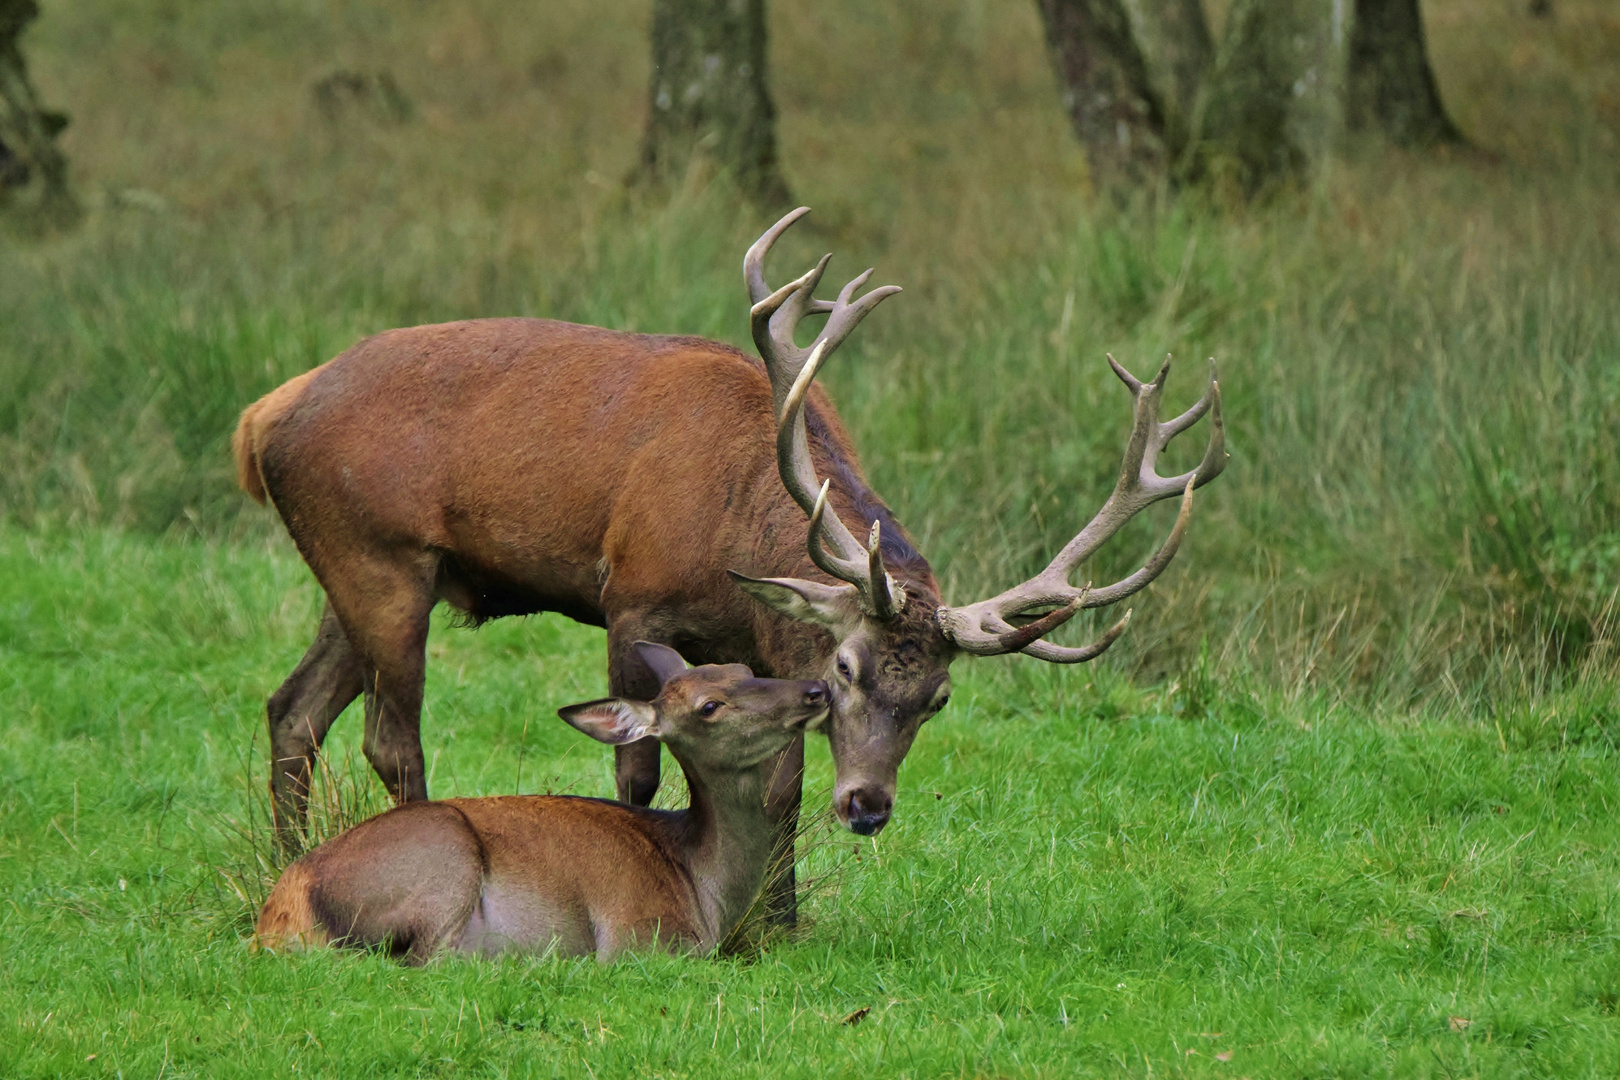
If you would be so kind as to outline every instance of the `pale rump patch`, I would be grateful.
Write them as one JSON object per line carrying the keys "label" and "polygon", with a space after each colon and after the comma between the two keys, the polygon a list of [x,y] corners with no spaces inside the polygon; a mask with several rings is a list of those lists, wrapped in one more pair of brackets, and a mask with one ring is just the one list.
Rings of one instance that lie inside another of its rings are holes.
{"label": "pale rump patch", "polygon": [[546,954],[554,951],[566,956],[592,952],[594,943],[582,919],[572,913],[538,901],[532,890],[507,888],[498,880],[486,881],[480,900],[460,934],[449,943],[455,951],[491,956],[512,951]]}

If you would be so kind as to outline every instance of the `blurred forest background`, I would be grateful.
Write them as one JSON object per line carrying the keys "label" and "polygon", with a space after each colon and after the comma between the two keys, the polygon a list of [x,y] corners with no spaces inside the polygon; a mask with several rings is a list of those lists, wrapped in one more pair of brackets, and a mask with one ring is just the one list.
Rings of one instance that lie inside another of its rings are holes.
{"label": "blurred forest background", "polygon": [[[1560,696],[1577,693],[1595,723],[1618,723],[1612,680],[1620,558],[1620,10],[1603,0],[1424,0],[1429,49],[1442,100],[1466,144],[1403,149],[1363,141],[1253,199],[1221,185],[1144,185],[1127,199],[1105,194],[1074,135],[1033,0],[946,0],[902,5],[828,1],[769,7],[769,63],[782,181],[815,214],[781,243],[771,271],[780,280],[834,250],[834,278],[876,264],[876,282],[904,285],[824,374],[876,483],[960,602],[1038,570],[1109,490],[1131,413],[1103,352],[1148,375],[1167,351],[1181,359],[1170,406],[1192,401],[1209,355],[1220,364],[1234,462],[1198,499],[1190,540],[1107,661],[1168,685],[1188,715],[1257,693],[1382,709],[1517,710],[1556,726]],[[382,328],[463,317],[533,314],[638,331],[701,334],[749,347],[740,254],[783,207],[750,202],[698,162],[666,192],[626,184],[640,159],[649,88],[649,2],[467,0],[453,5],[275,0],[255,5],[51,1],[21,39],[41,101],[72,119],[60,136],[81,221],[43,236],[16,212],[0,220],[0,519],[48,535],[89,528],[196,533],[221,542],[278,542],[279,525],[235,489],[226,443],[239,409],[263,392]],[[1168,508],[1115,541],[1099,579],[1139,558],[1170,521]],[[1218,0],[1205,9],[1218,35],[1227,11]]]}

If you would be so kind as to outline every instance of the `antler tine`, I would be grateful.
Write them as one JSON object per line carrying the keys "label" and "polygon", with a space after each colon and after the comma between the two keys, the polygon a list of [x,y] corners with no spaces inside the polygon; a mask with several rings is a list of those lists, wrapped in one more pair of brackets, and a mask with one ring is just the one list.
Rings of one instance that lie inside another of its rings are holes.
{"label": "antler tine", "polygon": [[1175,523],[1165,541],[1141,568],[1126,578],[1103,589],[1093,591],[1084,606],[1088,608],[1107,606],[1139,591],[1153,581],[1171,562],[1178,550],[1190,521],[1192,504],[1192,494],[1197,485],[1190,478],[1185,487],[1182,501]]}
{"label": "antler tine", "polygon": [[[1151,382],[1141,382],[1109,355],[1110,366],[1135,397],[1133,424],[1114,490],[1096,515],[1039,575],[995,597],[960,608],[940,607],[936,616],[943,630],[960,648],[980,655],[1017,650],[1052,662],[1073,663],[1093,658],[1107,648],[1125,628],[1123,620],[1097,641],[1081,649],[1068,649],[1033,638],[1026,642],[1015,631],[1010,621],[1029,611],[1055,605],[1064,605],[1022,629],[1043,625],[1072,605],[1076,610],[1110,605],[1146,587],[1166,568],[1178,550],[1189,524],[1194,490],[1218,476],[1227,462],[1219,385],[1212,362],[1209,386],[1192,408],[1165,423],[1157,421],[1162,392],[1170,367],[1169,357]],[[1170,535],[1141,568],[1124,579],[1099,589],[1075,589],[1067,576],[1148,505],[1180,493],[1182,501]],[[1172,438],[1191,427],[1206,414],[1211,418],[1211,438],[1198,468],[1174,477],[1159,476],[1154,467],[1158,455]],[[1053,621],[1048,631],[1067,619]]]}
{"label": "antler tine", "polygon": [[799,323],[808,315],[828,315],[828,321],[815,341],[825,343],[829,353],[837,348],[876,305],[900,289],[895,286],[883,286],[855,299],[854,294],[871,277],[870,269],[844,286],[836,301],[821,301],[813,296],[832,255],[825,255],[810,272],[773,292],[764,276],[764,260],[777,238],[809,210],[801,207],[780,219],[749,250],[744,260],[744,273],[751,300],[751,332],[773,386],[773,397],[779,410],[787,392],[811,351],[798,346],[794,339]]}
{"label": "antler tine", "polygon": [[1189,428],[1205,415],[1213,405],[1217,392],[1217,381],[1214,360],[1210,357],[1210,379],[1204,393],[1192,407],[1173,419],[1162,424],[1161,430],[1166,443]]}
{"label": "antler tine", "polygon": [[[764,259],[778,237],[809,210],[801,207],[780,219],[749,250],[744,260],[744,273],[751,300],[751,332],[770,381],[777,414],[777,452],[779,473],[786,491],[810,516],[808,550],[813,562],[827,574],[857,587],[868,610],[881,619],[891,618],[904,602],[904,590],[888,576],[879,547],[881,532],[875,522],[871,545],[863,547],[828,504],[829,483],[818,481],[808,445],[804,408],[809,389],[822,363],[881,301],[901,290],[885,285],[856,298],[855,294],[872,276],[870,268],[845,285],[834,302],[818,300],[814,295],[832,256],[826,254],[808,273],[773,292],[764,276]],[[809,349],[799,348],[793,335],[805,315],[827,314],[828,320]]]}
{"label": "antler tine", "polygon": [[763,268],[765,258],[777,239],[793,224],[810,211],[809,207],[800,206],[784,216],[755,241],[745,254],[744,263],[745,280],[752,304],[757,304],[772,293],[766,282]]}
{"label": "antler tine", "polygon": [[1021,651],[1065,623],[1081,610],[1086,596],[1090,590],[1089,582],[1075,598],[1065,605],[1015,630],[999,635],[997,644],[1002,652]]}
{"label": "antler tine", "polygon": [[1210,388],[1207,394],[1211,400],[1210,415],[1212,430],[1205,454],[1195,472],[1196,486],[1200,487],[1216,478],[1225,469],[1230,457],[1225,450],[1225,433],[1220,388],[1215,373],[1212,359]]}
{"label": "antler tine", "polygon": [[869,269],[859,276],[842,290],[838,301],[831,306],[830,317],[819,338],[829,343],[829,350],[837,347],[877,305],[887,298],[902,291],[901,287],[893,285],[879,286],[851,302],[845,298],[868,279],[873,271]]}
{"label": "antler tine", "polygon": [[874,615],[881,620],[889,620],[903,607],[905,596],[904,589],[887,573],[881,550],[881,519],[875,519],[872,523],[868,541],[868,558],[867,577],[871,584],[871,597]]}
{"label": "antler tine", "polygon": [[1061,647],[1045,641],[1037,641],[1021,650],[1024,654],[1050,662],[1068,664],[1087,662],[1102,654],[1124,633],[1132,617],[1132,610],[1127,610],[1124,616],[1109,628],[1100,638],[1081,648]]}
{"label": "antler tine", "polygon": [[[874,272],[876,268],[868,268],[847,283],[840,292],[836,304],[846,305],[850,302],[855,292],[864,286]],[[899,287],[894,286],[887,287],[898,292]]]}
{"label": "antler tine", "polygon": [[1203,396],[1187,411],[1174,419],[1159,425],[1158,445],[1161,449],[1173,438],[1189,428],[1206,414],[1211,415],[1211,434],[1203,458],[1195,469],[1172,478],[1161,478],[1165,484],[1183,484],[1192,477],[1200,487],[1217,477],[1225,468],[1228,458],[1224,448],[1224,424],[1219,383],[1213,359],[1211,358],[1209,383]]}
{"label": "antler tine", "polygon": [[1140,395],[1143,388],[1142,382],[1137,379],[1114,358],[1111,353],[1106,353],[1105,356],[1114,374],[1132,391],[1133,395]]}
{"label": "antler tine", "polygon": [[[810,456],[802,409],[810,387],[826,355],[824,343],[817,343],[786,394],[777,421],[777,453],[780,478],[789,494],[807,513],[811,512],[818,483],[813,462]],[[852,535],[844,528],[844,536],[837,538],[841,556],[852,558],[859,548]]]}
{"label": "antler tine", "polygon": [[830,479],[822,482],[817,496],[809,512],[808,541],[808,552],[813,562],[828,575],[861,588],[866,579],[863,573],[865,568],[859,561],[843,558],[828,551],[826,544],[828,537],[827,525],[829,520],[834,523],[834,543],[837,544],[836,530],[843,529],[847,536],[847,531],[835,512],[829,514],[827,499],[830,486]]}

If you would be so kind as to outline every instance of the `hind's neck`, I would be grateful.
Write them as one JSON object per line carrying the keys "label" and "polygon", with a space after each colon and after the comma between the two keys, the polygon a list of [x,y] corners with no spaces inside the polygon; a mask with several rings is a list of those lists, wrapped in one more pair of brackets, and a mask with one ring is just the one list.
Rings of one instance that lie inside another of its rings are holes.
{"label": "hind's neck", "polygon": [[679,856],[691,875],[704,924],[706,950],[715,947],[737,926],[757,896],[763,882],[772,846],[772,830],[763,805],[772,762],[747,770],[707,778],[681,762],[692,801],[684,814]]}

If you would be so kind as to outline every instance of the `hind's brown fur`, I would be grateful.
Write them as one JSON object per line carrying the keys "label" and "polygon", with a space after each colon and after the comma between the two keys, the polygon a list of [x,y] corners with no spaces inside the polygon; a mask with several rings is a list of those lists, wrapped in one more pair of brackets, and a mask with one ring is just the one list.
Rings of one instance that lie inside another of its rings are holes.
{"label": "hind's brown fur", "polygon": [[684,669],[672,650],[641,644],[673,659],[658,697],[649,707],[609,699],[563,710],[569,722],[604,741],[625,742],[649,736],[664,740],[685,771],[692,805],[680,812],[655,811],[597,799],[556,796],[512,796],[409,802],[347,830],[289,866],[260,911],[256,944],[274,951],[327,945],[381,947],[413,963],[444,949],[478,954],[544,950],[609,959],[624,949],[650,944],[708,952],[733,931],[761,886],[771,847],[771,825],[764,812],[764,794],[777,754],[827,711],[826,683],[756,679],[741,665]]}
{"label": "hind's brown fur", "polygon": [[299,862],[291,865],[277,882],[262,908],[256,925],[255,946],[278,951],[291,951],[324,946],[330,943],[330,936],[317,918],[310,902],[310,892],[313,882],[307,867]]}

